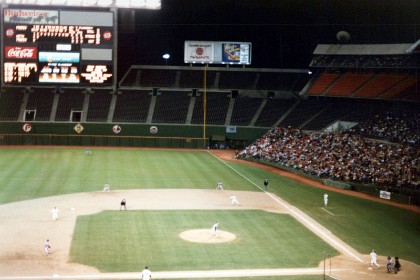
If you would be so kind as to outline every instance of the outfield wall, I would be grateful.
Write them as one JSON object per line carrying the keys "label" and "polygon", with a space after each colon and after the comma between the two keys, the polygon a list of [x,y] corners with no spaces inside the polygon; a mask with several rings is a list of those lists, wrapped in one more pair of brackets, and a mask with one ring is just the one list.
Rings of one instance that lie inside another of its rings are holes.
{"label": "outfield wall", "polygon": [[[236,132],[227,132],[226,126],[206,126],[205,133],[203,125],[178,125],[156,124],[119,124],[121,130],[118,134],[113,131],[114,124],[106,123],[79,123],[84,128],[78,132],[74,129],[78,123],[70,123],[66,122],[60,123],[38,122],[25,123],[17,122],[0,122],[0,145],[58,145],[81,146],[113,146],[136,147],[179,148],[207,148],[214,141],[211,139],[218,139],[217,142],[227,144],[231,147],[243,147],[261,137],[267,130],[267,128],[236,127]],[[24,126],[29,124],[31,128],[28,132],[24,132]],[[157,127],[157,133],[152,133],[152,127]]]}

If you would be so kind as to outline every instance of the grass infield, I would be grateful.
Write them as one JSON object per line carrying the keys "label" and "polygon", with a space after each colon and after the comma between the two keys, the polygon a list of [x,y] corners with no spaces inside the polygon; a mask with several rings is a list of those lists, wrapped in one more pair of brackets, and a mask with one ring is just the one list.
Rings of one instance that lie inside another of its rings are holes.
{"label": "grass infield", "polygon": [[[363,199],[347,196],[339,193],[329,192],[329,205],[327,209],[332,215],[322,210],[324,190],[305,185],[274,174],[239,163],[225,163],[205,151],[183,151],[92,148],[92,155],[86,155],[84,148],[51,148],[47,147],[31,148],[0,148],[0,204],[35,198],[72,193],[96,191],[101,190],[104,183],[108,181],[113,189],[214,189],[217,181],[223,181],[225,188],[232,190],[260,191],[257,186],[262,187],[263,178],[270,178],[269,190],[306,213],[352,247],[364,254],[368,254],[373,248],[381,255],[400,256],[400,258],[420,264],[420,253],[415,244],[420,244],[420,215],[406,210]],[[75,238],[81,238],[84,230],[87,239],[97,237],[103,231],[97,231],[95,227],[100,225],[101,215],[121,214],[110,212],[95,216],[81,217],[77,224]],[[120,227],[108,227],[107,231],[126,231],[125,227],[130,225],[130,230],[141,231],[135,227],[140,223],[134,216]],[[269,235],[269,241],[282,249],[286,239],[275,238]],[[125,252],[120,248],[115,251],[110,251],[110,261],[117,255],[129,255],[130,251]],[[305,259],[313,257],[305,250],[300,257],[300,266],[306,266]],[[87,246],[110,246],[110,242],[95,245],[91,244],[82,244],[88,254]],[[208,229],[213,219],[205,219],[202,227]],[[223,224],[223,230],[233,225],[234,222]],[[274,215],[275,219],[283,220],[285,215]],[[146,215],[142,211],[125,215]],[[74,258],[78,249],[74,247],[72,253]],[[130,248],[137,248],[141,251],[138,245],[132,244]],[[287,256],[285,251],[277,262]],[[282,229],[281,225],[275,227],[270,224],[274,229]],[[182,224],[182,217],[178,218],[178,224]],[[121,272],[124,268],[111,268]],[[145,255],[141,259],[137,259],[137,267]],[[264,233],[255,233],[259,238]],[[109,222],[113,220],[105,217],[105,221]],[[235,229],[230,231],[237,234]],[[98,255],[94,258],[102,258]]]}
{"label": "grass infield", "polygon": [[[94,215],[79,217],[73,237],[71,253],[71,260],[88,265],[98,267],[101,271],[108,272],[139,271],[139,263],[151,266],[154,270],[161,271],[184,270],[208,270],[270,268],[316,267],[326,255],[337,255],[337,251],[321,240],[289,215],[271,213],[260,210],[209,210],[195,211],[175,210],[173,211],[107,211]],[[181,232],[193,229],[210,229],[214,221],[218,221],[220,230],[227,231],[236,235],[236,239],[226,243],[210,244],[194,243],[183,240],[178,236]]]}

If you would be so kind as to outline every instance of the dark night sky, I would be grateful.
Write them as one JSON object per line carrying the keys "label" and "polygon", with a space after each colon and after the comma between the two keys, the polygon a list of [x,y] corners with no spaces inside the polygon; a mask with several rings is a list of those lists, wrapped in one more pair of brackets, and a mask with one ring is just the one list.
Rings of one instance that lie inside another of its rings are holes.
{"label": "dark night sky", "polygon": [[167,65],[186,65],[183,61],[184,40],[222,41],[243,41],[252,43],[252,63],[250,67],[273,68],[307,68],[311,59],[311,55],[317,44],[337,44],[336,33],[342,30],[348,31],[351,35],[350,44],[360,44],[414,43],[420,36],[420,0],[263,0],[162,0],[162,9],[158,11],[146,10],[137,10],[133,16],[136,20],[130,21],[129,11],[121,11],[119,17],[119,67],[122,72],[131,64],[146,65],[165,65],[162,54],[168,51],[172,56]]}

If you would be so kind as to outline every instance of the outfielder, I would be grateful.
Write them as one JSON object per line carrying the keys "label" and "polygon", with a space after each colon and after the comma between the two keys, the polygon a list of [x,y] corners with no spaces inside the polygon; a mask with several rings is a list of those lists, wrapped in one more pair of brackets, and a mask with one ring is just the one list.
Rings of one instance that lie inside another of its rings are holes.
{"label": "outfielder", "polygon": [[56,207],[55,207],[51,210],[52,216],[52,217],[54,221],[58,219],[58,217],[59,209]]}
{"label": "outfielder", "polygon": [[324,206],[327,207],[328,203],[328,194],[324,194]]}

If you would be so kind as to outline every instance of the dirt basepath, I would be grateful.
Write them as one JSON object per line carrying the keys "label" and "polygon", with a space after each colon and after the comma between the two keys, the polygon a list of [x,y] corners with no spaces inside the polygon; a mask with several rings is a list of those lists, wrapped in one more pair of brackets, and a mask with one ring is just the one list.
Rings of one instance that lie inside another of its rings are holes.
{"label": "dirt basepath", "polygon": [[[127,210],[155,209],[261,209],[272,212],[293,214],[296,219],[311,219],[296,209],[271,193],[257,192],[235,192],[242,206],[231,206],[229,196],[231,192],[211,190],[117,190],[106,193],[101,192],[83,193],[49,197],[0,205],[0,280],[11,279],[139,279],[138,273],[101,273],[95,268],[69,262],[69,255],[73,231],[75,226],[77,216],[97,213],[106,210],[119,210],[119,202],[124,196],[127,200]],[[415,279],[420,273],[420,267],[402,260],[404,268],[398,275],[391,275],[386,273],[385,269],[373,270],[368,266],[369,257],[359,253],[327,232],[322,226],[315,223],[307,224],[303,220],[299,221],[344,254],[329,260],[325,265],[327,274],[331,274],[340,279],[390,279],[396,277],[400,279]],[[232,276],[249,276],[324,274],[324,264],[322,263],[315,268],[241,270],[215,271],[154,272],[154,279],[216,277],[221,275]],[[246,164],[250,164],[284,176],[295,175],[266,166],[240,161]],[[233,160],[233,151],[224,151],[214,150],[214,154],[225,160]],[[52,249],[50,256],[45,256],[42,245],[47,237],[51,240]],[[53,222],[50,211],[56,205],[60,210],[59,219]],[[307,179],[295,176],[295,179],[310,184],[314,183]],[[386,259],[381,255],[377,261],[383,265]],[[331,188],[332,191],[347,192]],[[318,187],[330,188],[320,185]],[[159,200],[153,199],[159,196]]]}

